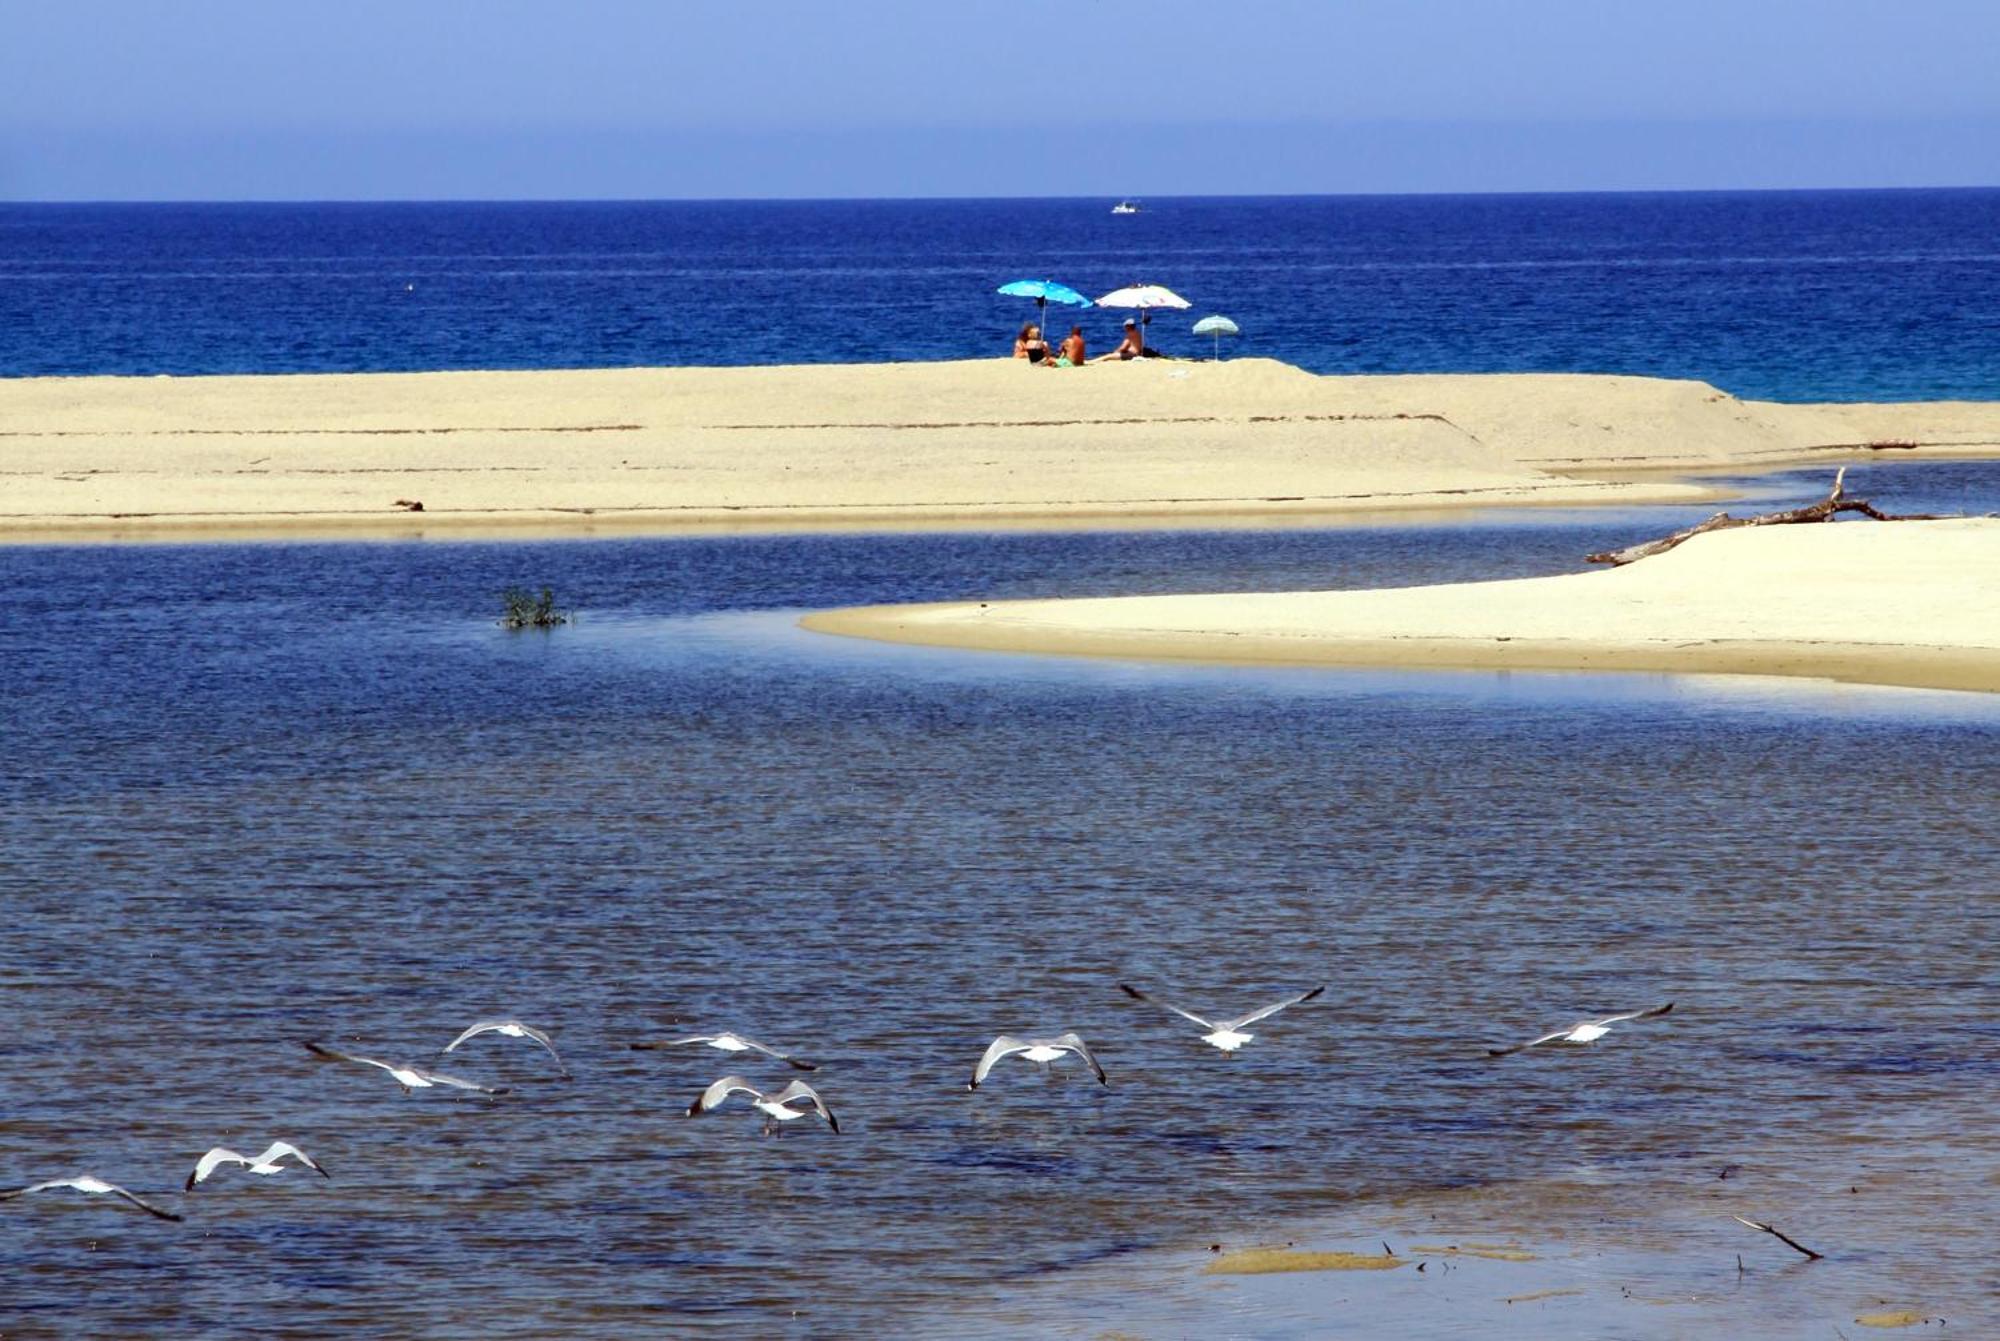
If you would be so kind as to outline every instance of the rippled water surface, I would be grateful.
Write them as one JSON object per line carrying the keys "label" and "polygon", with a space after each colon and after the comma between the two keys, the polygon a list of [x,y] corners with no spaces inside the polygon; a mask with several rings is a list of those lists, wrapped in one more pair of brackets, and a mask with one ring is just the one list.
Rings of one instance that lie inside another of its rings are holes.
{"label": "rippled water surface", "polygon": [[[819,638],[793,626],[802,607],[966,595],[1360,585],[1575,569],[1578,555],[1678,525],[1670,512],[1512,517],[1446,530],[0,549],[0,661],[9,763],[0,780],[1,1184],[90,1169],[186,1214],[179,1226],[64,1193],[0,1205],[0,1331],[617,1335],[642,1329],[969,1332],[1080,1324],[1064,1280],[1094,1281],[1089,1322],[1143,1309],[1105,1265],[1277,1223],[1326,1222],[1409,1198],[1515,1189],[1573,1238],[1631,1235],[1738,1163],[1745,1202],[1848,1252],[1813,1284],[1819,1303],[1888,1288],[1974,1310],[1993,1290],[1981,1226],[2000,1214],[2000,927],[2000,707],[1989,697],[1731,679],[1271,671],[967,655]],[[675,1024],[734,1026],[814,1059],[842,1133],[803,1123],[765,1140],[747,1110],[684,1120],[688,1100],[729,1068],[782,1084],[783,1071],[707,1052],[630,1052]],[[495,1012],[549,1027],[576,1079],[520,1040],[476,1039],[446,1068],[513,1089],[497,1099],[419,1091],[306,1055],[309,1037],[418,1059]],[[1203,1049],[1189,1025],[1120,996],[1120,980],[1218,1010],[1325,981],[1325,998],[1269,1020],[1239,1059]],[[993,1033],[1074,1026],[1097,1047],[1110,1087],[1009,1062],[975,1095],[963,1083]],[[1488,1061],[1482,1051],[1592,1012],[1670,1000],[1676,1010],[1586,1051]],[[179,1185],[203,1148],[295,1139],[333,1173]],[[1992,467],[1930,467],[1865,479],[1884,506],[1999,494]],[[550,635],[496,629],[496,590],[548,581],[583,617]]]}
{"label": "rippled water surface", "polygon": [[[1139,280],[1171,286],[1196,308],[1155,322],[1148,342],[1177,355],[1209,353],[1189,328],[1201,313],[1228,312],[1243,330],[1230,352],[1274,357],[1317,372],[1600,372],[1702,378],[1740,396],[1784,400],[2000,399],[2000,189],[1151,199],[1142,214],[1112,217],[1107,200],[189,204],[0,204],[0,375],[300,372],[826,362],[984,357],[1004,353],[1033,305],[994,292],[1018,277],[1054,277],[1094,297]],[[1079,324],[1099,351],[1118,342],[1120,310],[1092,308],[1049,318]]]}

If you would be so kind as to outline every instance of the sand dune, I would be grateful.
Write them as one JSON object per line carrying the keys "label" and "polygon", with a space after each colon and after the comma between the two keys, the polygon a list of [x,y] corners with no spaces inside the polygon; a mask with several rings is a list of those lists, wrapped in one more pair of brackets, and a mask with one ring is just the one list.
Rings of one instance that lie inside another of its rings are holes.
{"label": "sand dune", "polygon": [[2000,405],[1781,406],[1738,401],[1700,383],[1589,376],[1320,377],[1267,360],[1141,363],[1048,371],[998,359],[928,364],[179,378],[47,378],[0,381],[0,536],[386,532],[400,534],[494,526],[546,531],[751,527],[1177,523],[1520,502],[1568,503],[1697,497],[1699,490],[1656,473],[1868,453],[1867,442],[1921,442],[1920,453],[2000,453]]}
{"label": "sand dune", "polygon": [[1627,567],[1540,578],[1397,589],[1173,596],[875,607],[812,615],[805,624],[821,631],[894,641],[1003,650],[1205,660],[1319,664],[1759,673],[1990,691],[2000,690],[2000,519],[1898,523],[1848,522],[1718,531]]}

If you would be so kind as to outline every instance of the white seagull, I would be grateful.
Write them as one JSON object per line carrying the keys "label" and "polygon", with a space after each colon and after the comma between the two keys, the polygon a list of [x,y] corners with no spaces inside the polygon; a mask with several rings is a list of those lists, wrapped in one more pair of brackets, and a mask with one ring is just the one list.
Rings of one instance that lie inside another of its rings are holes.
{"label": "white seagull", "polygon": [[288,1156],[327,1179],[331,1177],[322,1166],[294,1145],[283,1141],[275,1141],[254,1158],[220,1146],[212,1148],[202,1156],[186,1181],[185,1190],[192,1191],[197,1184],[207,1180],[221,1164],[230,1163],[246,1166],[251,1174],[274,1175],[283,1171],[286,1166],[281,1162]]}
{"label": "white seagull", "polygon": [[1109,1085],[1105,1073],[1079,1035],[1073,1031],[1047,1038],[1023,1038],[1002,1034],[990,1044],[979,1062],[967,1089],[976,1091],[998,1060],[1017,1054],[1046,1068],[1064,1053],[1074,1053],[1088,1066],[1101,1084]]}
{"label": "white seagull", "polygon": [[[772,1134],[775,1122],[789,1122],[816,1112],[836,1134],[840,1131],[836,1118],[813,1087],[801,1080],[795,1080],[773,1095],[757,1089],[742,1077],[731,1075],[714,1082],[686,1110],[689,1117],[699,1116],[719,1106],[733,1093],[741,1092],[749,1094],[754,1107],[766,1114],[765,1133]],[[806,1107],[792,1107],[802,1103]]]}
{"label": "white seagull", "polygon": [[50,1180],[12,1191],[0,1192],[0,1202],[50,1189],[69,1188],[91,1195],[109,1194],[120,1198],[158,1218],[177,1222],[183,1219],[181,1215],[165,1210],[146,1201],[123,1188],[97,1178],[89,1173],[70,1178]]}
{"label": "white seagull", "polygon": [[440,1056],[449,1053],[468,1040],[483,1033],[493,1032],[508,1037],[531,1039],[543,1047],[555,1061],[563,1078],[571,1078],[571,1074],[554,1047],[547,1033],[517,1020],[483,1020],[468,1027],[440,1051]]}
{"label": "white seagull", "polygon": [[412,1089],[446,1086],[488,1094],[498,1094],[506,1092],[504,1087],[491,1087],[457,1077],[430,1071],[408,1063],[392,1063],[339,1051],[308,1040],[302,1046],[316,1055],[332,1060],[378,1068],[390,1074],[408,1094]]}
{"label": "white seagull", "polygon": [[1243,1027],[1268,1017],[1290,1006],[1313,1000],[1325,991],[1324,985],[1292,996],[1244,1015],[1226,1020],[1211,1020],[1152,997],[1126,984],[1120,983],[1120,989],[1132,998],[1160,1006],[1210,1031],[1203,1036],[1203,1041],[1226,1053],[1232,1054],[1255,1036]]}
{"label": "white seagull", "polygon": [[657,1041],[633,1043],[629,1045],[633,1050],[651,1050],[700,1044],[728,1052],[755,1051],[784,1062],[798,1069],[809,1071],[817,1071],[819,1065],[794,1058],[732,1031],[723,1031],[718,1033],[697,1035]]}
{"label": "white seagull", "polygon": [[1494,1057],[1505,1056],[1549,1043],[1587,1044],[1608,1034],[1611,1025],[1625,1021],[1649,1018],[1665,1014],[1673,1008],[1673,1003],[1669,1002],[1656,1007],[1583,1021],[1534,1039],[1526,1043],[1503,1048],[1488,1048],[1488,1055]]}

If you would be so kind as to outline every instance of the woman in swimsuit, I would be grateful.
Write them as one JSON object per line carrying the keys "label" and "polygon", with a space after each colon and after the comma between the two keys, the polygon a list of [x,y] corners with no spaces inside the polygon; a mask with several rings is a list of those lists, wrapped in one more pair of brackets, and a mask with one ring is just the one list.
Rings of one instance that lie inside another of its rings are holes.
{"label": "woman in swimsuit", "polygon": [[1049,350],[1039,327],[1032,322],[1023,327],[1015,343],[1013,357],[1017,359],[1026,359],[1032,364],[1042,364],[1049,358]]}

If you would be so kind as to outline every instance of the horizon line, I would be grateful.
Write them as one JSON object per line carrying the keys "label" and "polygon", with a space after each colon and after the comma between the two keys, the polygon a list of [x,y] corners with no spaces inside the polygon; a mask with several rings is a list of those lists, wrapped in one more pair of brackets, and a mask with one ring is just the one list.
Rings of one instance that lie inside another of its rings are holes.
{"label": "horizon line", "polygon": [[1372,192],[1159,193],[1030,195],[1020,194],[955,194],[896,196],[785,195],[755,196],[481,196],[61,197],[23,198],[0,197],[0,208],[19,206],[456,205],[615,204],[922,204],[926,203],[1091,202],[1102,200],[1161,201],[1430,199],[1671,196],[1881,194],[1997,191],[2000,182],[1881,186],[1856,186],[1579,188],[1484,191],[1427,190]]}

